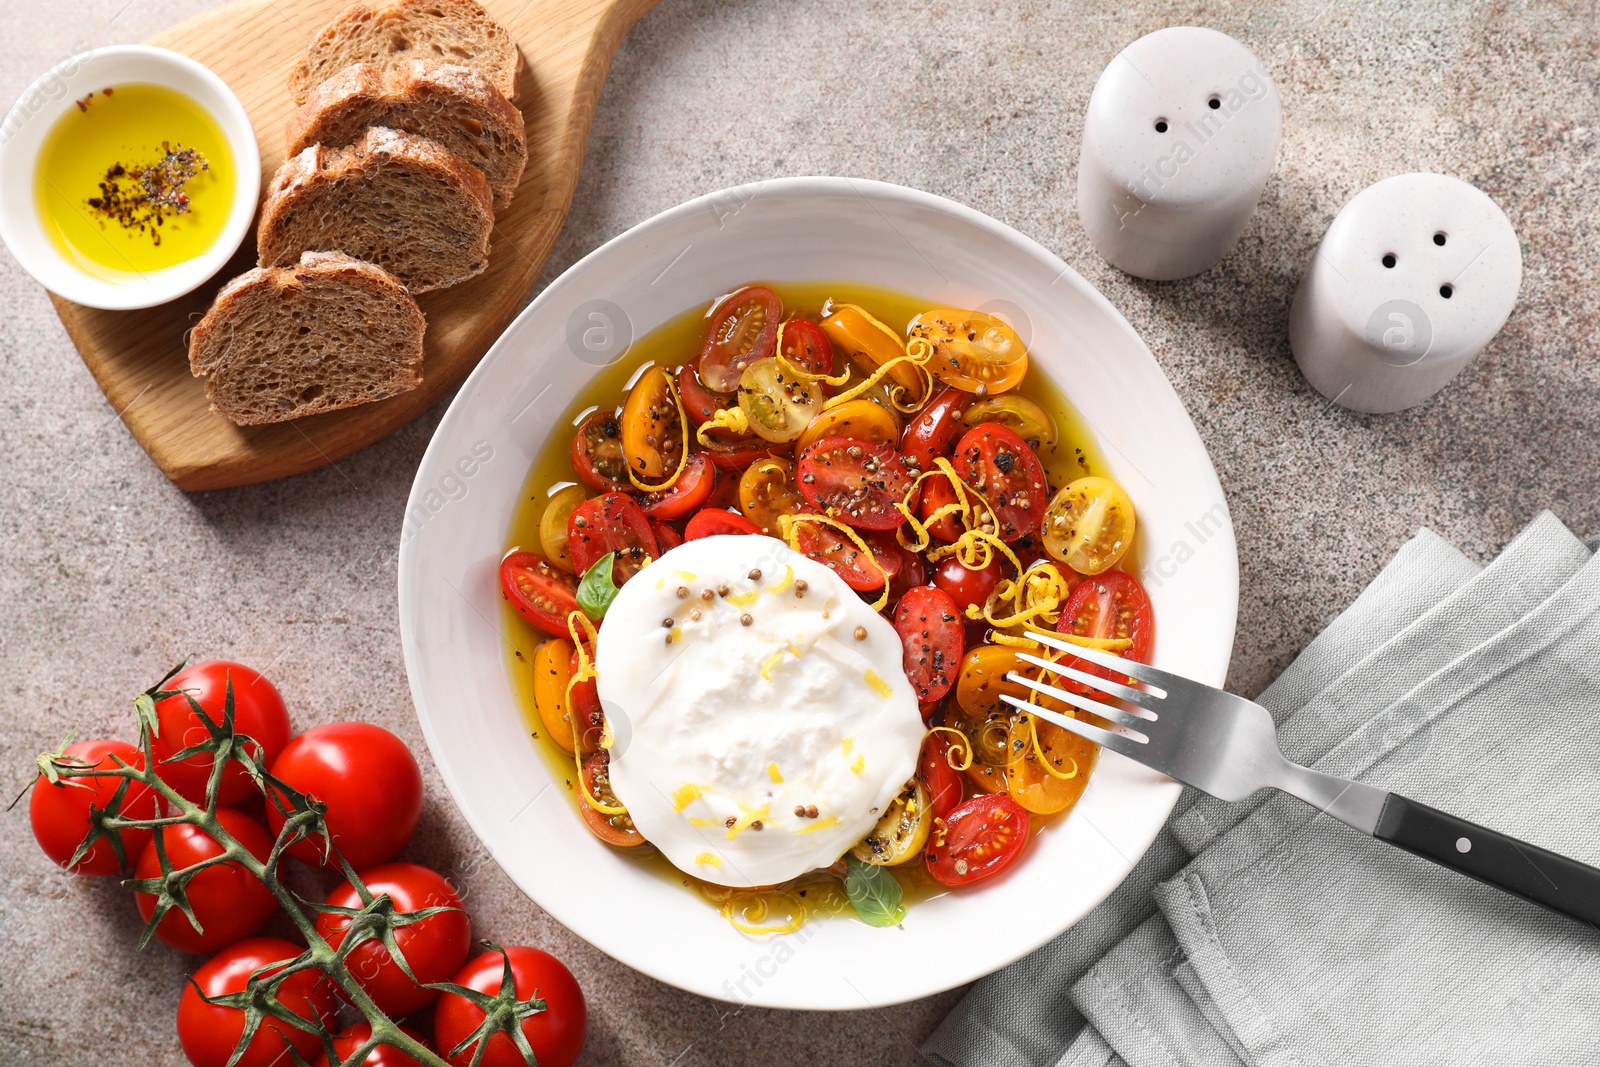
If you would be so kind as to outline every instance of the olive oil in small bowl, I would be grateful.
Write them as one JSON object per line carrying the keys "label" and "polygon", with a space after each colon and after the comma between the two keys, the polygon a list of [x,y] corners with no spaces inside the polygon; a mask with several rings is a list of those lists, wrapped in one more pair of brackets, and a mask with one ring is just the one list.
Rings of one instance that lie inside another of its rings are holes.
{"label": "olive oil in small bowl", "polygon": [[248,231],[259,190],[260,160],[253,129],[240,103],[213,72],[177,53],[141,46],[100,49],[65,62],[45,76],[11,109],[0,143],[0,235],[28,272],[53,292],[81,304],[112,309],[145,307],[171,300],[203,284],[234,254]]}

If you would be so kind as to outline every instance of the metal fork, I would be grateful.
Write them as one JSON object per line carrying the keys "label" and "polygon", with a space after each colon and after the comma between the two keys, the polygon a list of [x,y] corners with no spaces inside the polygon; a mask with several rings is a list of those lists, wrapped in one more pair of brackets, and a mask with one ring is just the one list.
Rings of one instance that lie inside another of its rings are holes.
{"label": "metal fork", "polygon": [[1075,693],[1011,671],[1008,680],[1123,727],[1118,732],[1003,694],[1005,702],[1224,801],[1238,802],[1266,786],[1287,792],[1356,829],[1460,873],[1593,926],[1600,925],[1600,870],[1376,787],[1317,771],[1289,761],[1278,748],[1273,720],[1267,710],[1252,701],[1145,664],[1069,642],[1056,635],[1029,631],[1032,640],[1143,683],[1143,689],[1019,651],[1019,659],[1134,706],[1130,708]]}

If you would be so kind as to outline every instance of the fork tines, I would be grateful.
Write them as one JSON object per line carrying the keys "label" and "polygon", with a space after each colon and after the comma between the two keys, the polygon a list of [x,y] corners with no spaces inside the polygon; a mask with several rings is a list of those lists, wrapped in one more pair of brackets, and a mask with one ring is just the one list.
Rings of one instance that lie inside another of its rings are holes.
{"label": "fork tines", "polygon": [[[1144,709],[1144,714],[1057,687],[1046,682],[1010,672],[1007,679],[1038,693],[1136,731],[1158,717],[1156,713],[1166,693],[1158,688],[1141,689],[1060,663],[1019,651],[1018,658],[1049,673],[1068,678],[1112,698],[1119,698]],[[1116,751],[1125,751],[1149,741],[1146,734],[1134,732],[1126,733],[1114,732],[1008,695],[1000,698],[1017,709],[1040,717],[1091,741]],[[1078,645],[1051,634],[1029,631],[1027,636],[1043,645],[1110,669],[1154,687],[1162,673],[1147,665],[1124,659],[1107,652]]]}

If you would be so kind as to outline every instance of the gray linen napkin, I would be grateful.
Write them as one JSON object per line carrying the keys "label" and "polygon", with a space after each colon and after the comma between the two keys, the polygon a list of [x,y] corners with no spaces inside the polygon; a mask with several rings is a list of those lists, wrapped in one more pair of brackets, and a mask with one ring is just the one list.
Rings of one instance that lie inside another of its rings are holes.
{"label": "gray linen napkin", "polygon": [[[1073,989],[1073,1001],[1092,1022],[1061,1062],[1077,1064],[1134,1064],[1338,1064],[1358,1062],[1572,1064],[1594,1062],[1600,1028],[1600,934],[1355,833],[1289,798],[1275,796],[1219,838],[1177,877],[1155,890],[1162,914],[1109,954]],[[1369,780],[1591,863],[1600,862],[1600,794],[1594,789],[1600,734],[1585,728],[1600,700],[1600,559],[1594,560],[1526,616],[1426,677],[1414,671],[1404,693],[1316,762],[1323,770]]]}
{"label": "gray linen napkin", "polygon": [[[1154,912],[1153,887],[1177,872],[1190,856],[1165,829],[1115,893],[1065,934],[975,985],[922,1047],[932,1061],[963,1067],[1032,1067],[1055,1062],[1083,1025],[1083,1018],[1065,1000],[1065,991],[1101,957]],[[1309,645],[1291,667],[1261,698],[1280,722],[1377,647],[1480,573],[1475,563],[1425,528],[1407,542],[1355,602]]]}

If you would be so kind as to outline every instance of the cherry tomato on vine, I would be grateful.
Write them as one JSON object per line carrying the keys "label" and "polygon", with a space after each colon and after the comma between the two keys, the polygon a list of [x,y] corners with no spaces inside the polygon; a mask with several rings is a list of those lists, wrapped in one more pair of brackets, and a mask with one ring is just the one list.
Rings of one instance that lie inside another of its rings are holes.
{"label": "cherry tomato on vine", "polygon": [[[113,777],[86,777],[62,775],[59,783],[51,785],[41,773],[33,786],[29,807],[30,825],[41,848],[56,865],[66,867],[91,830],[91,809],[106,810],[124,779]],[[145,829],[126,829],[118,832],[126,863],[118,861],[116,850],[109,837],[100,837],[71,870],[74,874],[94,876],[113,874],[136,862],[153,833]],[[117,740],[86,740],[68,745],[63,753],[99,770],[115,768],[114,755],[129,766],[143,769],[144,755],[136,746]],[[116,814],[129,818],[152,819],[157,816],[157,794],[145,785],[129,782]]]}
{"label": "cherry tomato on vine", "polygon": [[915,477],[908,467],[904,457],[891,446],[852,438],[825,438],[801,451],[798,456],[799,487],[802,494],[813,506],[852,526],[863,529],[892,529],[903,524],[906,518],[895,505],[906,497]]}
{"label": "cherry tomato on vine", "polygon": [[[589,804],[585,796],[580,793],[578,800],[580,815],[590,831],[603,842],[620,847],[631,847],[642,845],[645,840],[627,814],[611,814],[599,811]],[[583,763],[583,781],[588,794],[605,807],[622,807],[610,786],[609,771],[609,751],[599,750],[588,756]]]}
{"label": "cherry tomato on vine", "polygon": [[568,521],[568,545],[576,573],[581,575],[608,553],[617,553],[612,568],[613,580],[619,587],[660,553],[645,513],[627,493],[611,492],[584,502],[574,510]]}
{"label": "cherry tomato on vine", "polygon": [[[245,1015],[242,1009],[205,1003],[195,989],[212,998],[243,991],[252,972],[275,963],[285,963],[302,954],[301,947],[279,938],[261,937],[244,940],[226,948],[201,966],[184,986],[177,1014],[177,1028],[181,1046],[193,1067],[226,1067],[244,1030]],[[322,1050],[316,1034],[302,1031],[287,1023],[269,1018],[262,1022],[235,1067],[279,1067],[292,1061],[286,1051],[292,1046],[300,1056],[309,1058]],[[276,988],[276,996],[287,1010],[329,1028],[335,1023],[334,983],[319,971],[307,970],[291,975]]]}
{"label": "cherry tomato on vine", "polygon": [[[364,722],[341,722],[314,727],[292,740],[271,767],[271,774],[292,788],[326,804],[325,822],[334,844],[353,868],[359,871],[391,859],[405,845],[417,825],[422,809],[422,777],[416,761],[405,743],[384,728]],[[315,834],[294,843],[287,853],[309,864],[337,866],[337,858],[330,852],[324,855],[325,841]],[[286,819],[277,807],[281,798],[269,797],[266,809],[269,827],[276,836]]]}
{"label": "cherry tomato on vine", "polygon": [[736,512],[718,508],[706,508],[697,513],[690,519],[685,528],[685,541],[691,541],[706,537],[720,535],[738,535],[761,534],[762,530],[743,516]]}
{"label": "cherry tomato on vine", "polygon": [[924,471],[932,469],[936,458],[948,456],[951,445],[963,430],[962,413],[972,397],[969,393],[947,387],[934,395],[927,405],[909,421],[901,435],[899,443],[900,451]]}
{"label": "cherry tomato on vine", "polygon": [[[370,1024],[363,1022],[352,1025],[332,1037],[335,1054],[340,1064],[349,1063],[352,1055],[371,1038],[372,1032]],[[352,1067],[422,1067],[421,1062],[391,1046],[379,1045]],[[402,1025],[401,1030],[428,1049],[433,1049],[420,1032],[409,1026]],[[325,1056],[315,1060],[312,1067],[331,1067]]]}
{"label": "cherry tomato on vine", "polygon": [[[270,681],[249,666],[225,661],[206,661],[186,667],[164,685],[168,691],[185,690],[218,726],[224,719],[228,681],[231,676],[234,699],[234,733],[249,736],[255,744],[253,751],[263,766],[269,765],[290,739],[290,720],[281,697]],[[156,704],[159,731],[151,746],[161,779],[187,799],[202,802],[214,759],[210,754],[198,754],[176,762],[169,762],[175,754],[208,738],[210,734],[183,695],[165,698]],[[218,791],[220,804],[237,804],[257,794],[255,786],[243,767],[236,764],[224,769]]]}
{"label": "cherry tomato on vine", "polygon": [[[1128,648],[1117,652],[1119,656],[1142,663],[1149,662],[1154,636],[1153,609],[1147,593],[1137,579],[1123,571],[1111,570],[1082,580],[1063,608],[1057,626],[1058,632],[1099,639],[1129,639],[1132,643]],[[1131,684],[1130,679],[1104,667],[1073,657],[1062,660],[1063,664],[1105,679]],[[1081,683],[1063,677],[1058,683],[1073,691],[1086,694],[1093,691]]]}
{"label": "cherry tomato on vine", "polygon": [[1011,430],[997,423],[984,423],[969,429],[957,444],[952,465],[965,483],[984,497],[994,509],[999,539],[1009,543],[1038,531],[1050,501],[1047,481],[1041,464],[1034,452]]}
{"label": "cherry tomato on vine", "polygon": [[714,392],[731,393],[737,388],[740,375],[746,366],[774,354],[778,326],[782,320],[782,303],[772,290],[762,286],[747,286],[724,297],[712,309],[705,343],[698,364],[699,377],[707,388]]}
{"label": "cherry tomato on vine", "polygon": [[[433,908],[455,908],[394,929],[395,940],[416,981],[408,978],[379,939],[367,940],[356,946],[345,959],[359,985],[386,1014],[396,1018],[419,1010],[434,1002],[440,993],[417,984],[446,982],[466,961],[471,948],[470,924],[459,896],[450,882],[431,868],[397,861],[357,872],[371,895],[389,895],[395,912],[415,912]],[[323,912],[315,919],[317,931],[336,949],[340,947],[351,922],[346,916]],[[363,905],[354,886],[346,881],[331,892],[324,903],[338,907],[358,909]]]}
{"label": "cherry tomato on vine", "polygon": [[958,673],[964,646],[963,626],[958,610],[949,595],[936,587],[924,585],[912,589],[902,596],[894,614],[894,626],[904,645],[903,666],[919,702],[938,701],[950,690]]}
{"label": "cherry tomato on vine", "polygon": [[928,868],[933,877],[943,884],[953,886],[965,885],[997,874],[1016,860],[1027,844],[1030,818],[1025,810],[1007,794],[998,793],[975,797],[959,805],[944,818],[944,826],[935,828],[926,853]]}
{"label": "cherry tomato on vine", "polygon": [[568,635],[567,620],[572,612],[578,610],[576,599],[577,582],[573,575],[557,570],[534,552],[518,551],[506,556],[500,565],[499,576],[502,594],[525,620],[541,631],[552,636],[563,637]]}
{"label": "cherry tomato on vine", "polygon": [[[928,789],[932,814],[937,818],[945,818],[963,799],[962,775],[949,762],[950,735],[938,732],[930,732],[925,737],[919,760],[918,775]],[[961,750],[957,751],[957,763],[961,763]]]}
{"label": "cherry tomato on vine", "polygon": [[[185,895],[201,927],[198,931],[178,907],[166,912],[156,930],[157,938],[181,951],[199,954],[213,953],[257,932],[277,910],[277,899],[258,878],[234,861],[204,869],[187,882]],[[161,828],[162,844],[172,869],[176,871],[222,854],[223,848],[206,831],[186,823]],[[275,839],[257,819],[235,809],[218,807],[216,815],[224,830],[260,861],[267,861]],[[134,875],[139,879],[153,879],[161,877],[160,860],[153,840],[139,856]],[[135,893],[134,900],[141,915],[147,923],[155,911],[157,896],[147,893]]]}
{"label": "cherry tomato on vine", "polygon": [[946,556],[934,567],[933,584],[949,595],[963,616],[969,606],[983,607],[1002,577],[1005,569],[1004,561],[996,554],[987,567],[977,570],[968,569],[954,556]]}
{"label": "cherry tomato on vine", "polygon": [[681,473],[670,488],[643,494],[640,503],[642,511],[653,519],[665,521],[678,519],[703,506],[711,494],[716,482],[716,470],[703,453],[694,453],[688,457]]}
{"label": "cherry tomato on vine", "polygon": [[[473,959],[453,977],[452,983],[491,995],[499,991],[508,959],[516,996],[525,1000],[536,993],[546,1001],[546,1010],[524,1020],[521,1027],[541,1067],[571,1067],[581,1051],[586,1036],[587,1016],[583,992],[569,970],[551,955],[533,947],[515,946],[499,951],[488,951]],[[443,994],[435,1010],[434,1035],[438,1047],[455,1067],[468,1067],[476,1048],[476,1042],[450,1057],[449,1052],[469,1037],[485,1018],[484,1011],[456,993]],[[523,1057],[507,1034],[498,1033],[490,1037],[480,1067],[525,1067]]]}
{"label": "cherry tomato on vine", "polygon": [[631,487],[622,441],[621,421],[613,411],[596,410],[583,420],[575,432],[571,447],[572,466],[579,479],[591,488],[602,492]]}

